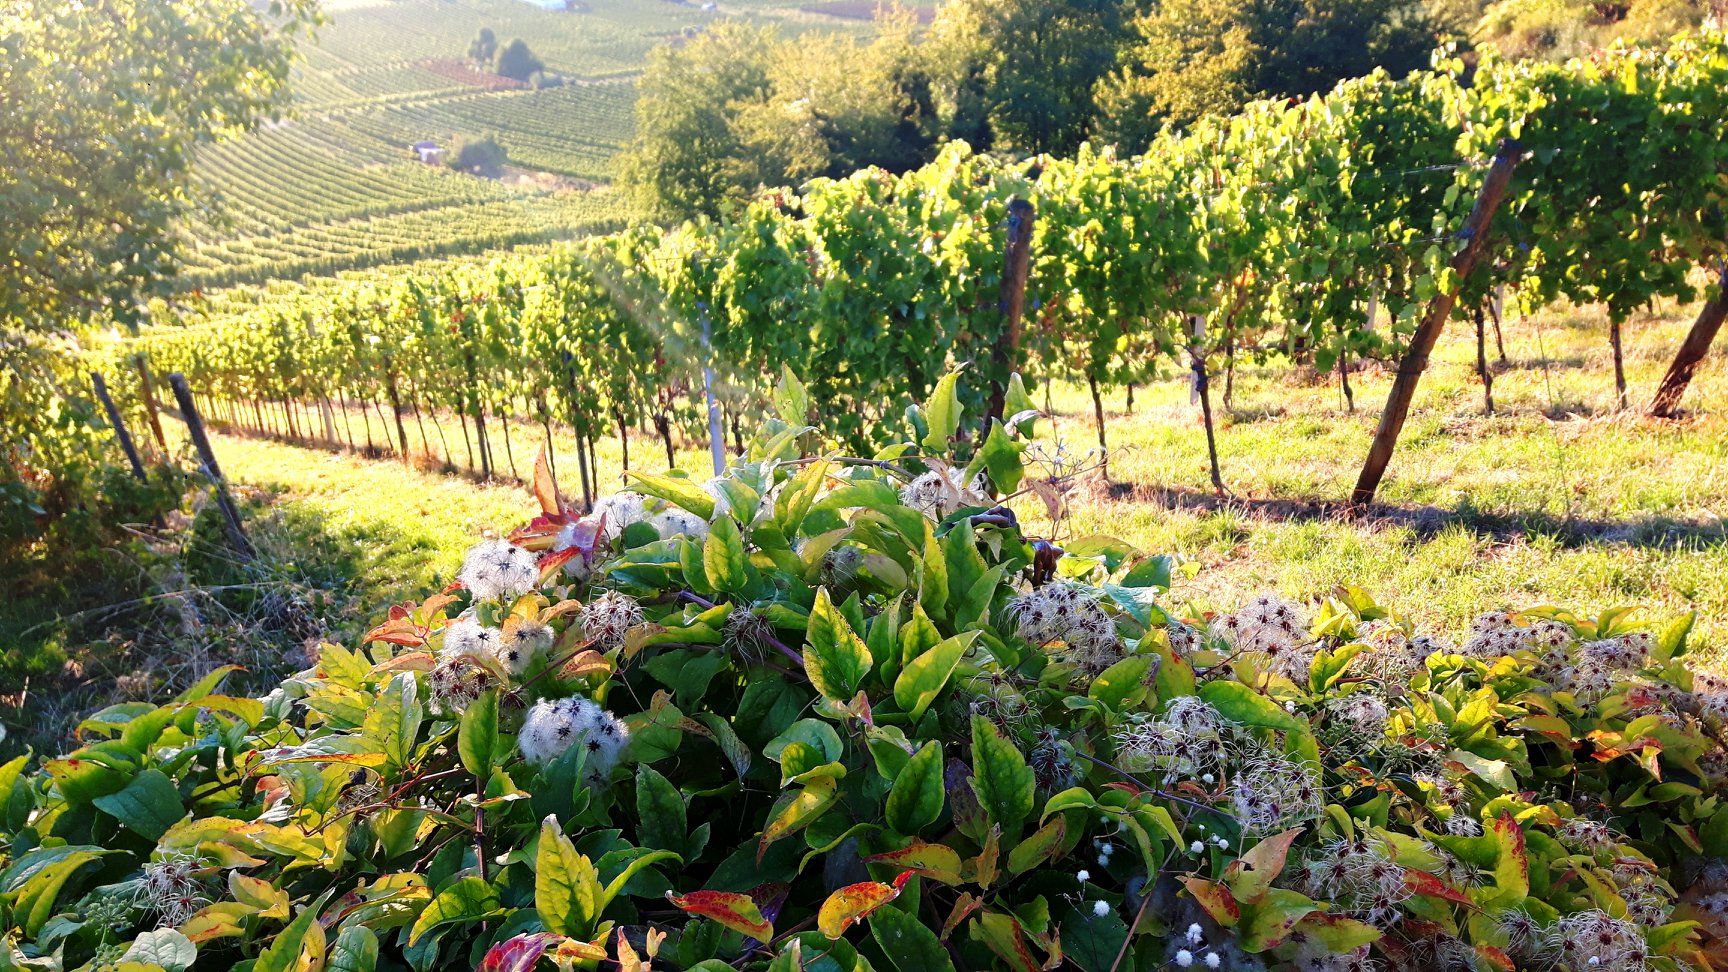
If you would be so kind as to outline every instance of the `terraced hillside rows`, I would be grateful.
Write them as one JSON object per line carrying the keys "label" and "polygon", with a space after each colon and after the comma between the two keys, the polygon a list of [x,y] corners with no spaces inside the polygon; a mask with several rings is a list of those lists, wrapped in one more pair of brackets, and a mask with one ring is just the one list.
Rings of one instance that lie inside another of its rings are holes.
{"label": "terraced hillside rows", "polygon": [[479,178],[419,162],[339,121],[296,121],[211,150],[202,160],[204,180],[218,195],[210,221],[189,227],[185,279],[189,287],[206,288],[487,249],[531,241],[556,240],[618,225],[625,211],[617,195],[610,190],[582,191]]}
{"label": "terraced hillside rows", "polygon": [[[209,217],[184,228],[188,241],[186,286],[202,289],[446,255],[473,253],[521,242],[570,238],[613,224],[625,214],[620,197],[603,189],[613,174],[613,160],[632,135],[636,76],[654,44],[702,30],[719,16],[785,19],[788,30],[870,30],[867,24],[836,19],[819,24],[785,3],[753,0],[718,11],[680,0],[575,0],[562,10],[518,0],[337,0],[324,6],[329,21],[302,47],[303,61],[294,71],[296,114],[277,126],[205,151],[199,176],[216,197]],[[485,27],[503,43],[523,37],[561,85],[540,88],[498,77],[466,59],[469,43]],[[510,169],[505,181],[492,181],[420,163],[408,147],[425,139],[444,147],[492,137],[507,150]]]}

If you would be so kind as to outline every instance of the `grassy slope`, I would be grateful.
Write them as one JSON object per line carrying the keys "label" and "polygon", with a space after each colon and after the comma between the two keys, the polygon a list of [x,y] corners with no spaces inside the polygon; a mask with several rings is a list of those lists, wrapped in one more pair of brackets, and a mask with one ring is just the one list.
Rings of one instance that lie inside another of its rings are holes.
{"label": "grassy slope", "polygon": [[[1134,414],[1124,414],[1121,391],[1108,403],[1112,485],[1078,491],[1059,537],[1111,532],[1148,550],[1180,553],[1199,567],[1175,595],[1225,607],[1263,588],[1305,595],[1342,583],[1358,584],[1409,616],[1458,629],[1489,606],[1558,603],[1590,611],[1616,604],[1645,604],[1658,614],[1701,610],[1700,645],[1728,645],[1728,552],[1720,517],[1728,505],[1728,381],[1718,356],[1709,360],[1686,400],[1698,417],[1669,424],[1611,415],[1612,381],[1602,321],[1587,310],[1508,326],[1509,366],[1496,377],[1497,416],[1483,419],[1472,337],[1460,327],[1447,338],[1424,385],[1373,517],[1350,521],[1330,504],[1349,492],[1391,375],[1355,374],[1357,412],[1345,413],[1334,382],[1298,387],[1283,368],[1238,372],[1235,415],[1222,424],[1219,448],[1232,499],[1217,501],[1208,486],[1203,437],[1183,380],[1138,389]],[[466,480],[257,440],[225,436],[217,441],[223,464],[235,478],[279,492],[278,510],[366,552],[360,586],[370,607],[444,578],[463,548],[487,529],[508,530],[531,511],[528,495],[512,486],[476,487]],[[1647,397],[1690,318],[1682,307],[1628,325],[1628,368],[1635,404]],[[1074,447],[1091,443],[1090,403],[1081,389],[1058,383],[1054,396],[1060,434]],[[664,463],[657,441],[632,440],[632,459],[654,470]],[[606,487],[617,486],[618,443],[606,440],[600,449]],[[523,429],[514,436],[518,467],[527,471],[538,430]],[[706,455],[686,447],[679,463],[700,469]]]}

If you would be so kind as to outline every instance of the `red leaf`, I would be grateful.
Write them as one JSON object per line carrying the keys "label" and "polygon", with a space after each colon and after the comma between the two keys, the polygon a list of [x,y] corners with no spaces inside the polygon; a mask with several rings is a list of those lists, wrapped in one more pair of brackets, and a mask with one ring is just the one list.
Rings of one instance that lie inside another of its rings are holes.
{"label": "red leaf", "polygon": [[1188,891],[1217,923],[1226,927],[1233,927],[1240,919],[1242,910],[1228,887],[1220,883],[1213,883],[1193,874],[1180,878]]}
{"label": "red leaf", "polygon": [[539,933],[518,935],[495,945],[488,950],[478,968],[477,972],[529,972],[546,949],[562,937],[548,932]]}
{"label": "red leaf", "polygon": [[898,876],[892,885],[871,881],[857,883],[838,889],[826,899],[819,910],[817,922],[819,930],[830,939],[839,939],[851,925],[883,906],[896,899],[912,871],[905,871]]}
{"label": "red leaf", "polygon": [[1467,905],[1473,905],[1472,900],[1466,895],[1442,881],[1438,877],[1423,871],[1407,868],[1404,877],[1404,884],[1416,894],[1430,897],[1434,897]]}
{"label": "red leaf", "polygon": [[772,923],[764,918],[756,902],[749,894],[701,890],[680,896],[672,892],[667,892],[667,899],[676,907],[689,913],[708,918],[766,944],[774,937]]}

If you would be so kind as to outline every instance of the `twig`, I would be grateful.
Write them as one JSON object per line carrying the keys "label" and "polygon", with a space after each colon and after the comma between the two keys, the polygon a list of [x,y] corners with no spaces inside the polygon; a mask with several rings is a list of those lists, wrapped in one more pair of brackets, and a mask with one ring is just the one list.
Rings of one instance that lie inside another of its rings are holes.
{"label": "twig", "polygon": [[1167,792],[1147,784],[1143,781],[1111,764],[1075,749],[1075,754],[1096,765],[1110,770],[1154,796],[1182,804],[1199,811],[1212,813],[1222,817],[1230,816],[1218,808]]}

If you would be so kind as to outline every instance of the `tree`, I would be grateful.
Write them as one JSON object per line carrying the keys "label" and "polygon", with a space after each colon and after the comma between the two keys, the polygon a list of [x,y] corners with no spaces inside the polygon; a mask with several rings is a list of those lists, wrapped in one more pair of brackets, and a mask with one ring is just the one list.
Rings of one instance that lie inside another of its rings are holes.
{"label": "tree", "polygon": [[1203,115],[1229,111],[1256,97],[1304,96],[1325,91],[1343,79],[1362,76],[1381,66],[1397,77],[1423,67],[1444,30],[1420,0],[1168,0],[1133,21],[1136,41],[1124,51],[1122,67],[1099,86],[1098,99],[1105,113],[1100,127],[1133,150],[1144,146],[1164,123],[1186,126]]}
{"label": "tree", "polygon": [[480,139],[464,139],[459,141],[449,156],[448,165],[457,170],[495,179],[502,174],[504,166],[508,163],[507,151],[495,138],[487,137]]}
{"label": "tree", "polygon": [[987,129],[989,140],[976,145],[1068,155],[1091,134],[1096,111],[1095,88],[1112,69],[1129,34],[1122,0],[958,0],[943,7],[932,27],[931,56],[939,68],[954,136],[975,139]]}
{"label": "tree", "polygon": [[744,111],[763,102],[772,88],[769,66],[775,44],[772,33],[727,22],[680,47],[663,45],[650,52],[649,64],[637,86],[636,135],[620,161],[621,180],[641,207],[656,215],[717,214],[729,200],[738,201],[763,180],[761,163],[747,153],[738,123]]}
{"label": "tree", "polygon": [[495,73],[500,76],[526,82],[537,72],[544,70],[544,65],[521,38],[517,38],[512,40],[499,51],[496,58]]}
{"label": "tree", "polygon": [[0,234],[0,437],[0,538],[52,545],[57,515],[100,502],[108,436],[97,434],[99,418],[82,393],[86,376],[72,369],[67,337],[92,323],[134,323],[146,299],[171,292],[181,238],[175,228],[202,200],[191,174],[194,150],[227,134],[251,128],[286,105],[293,33],[314,20],[311,0],[285,0],[283,17],[268,19],[246,0],[10,0],[0,8],[0,149],[5,159],[0,198],[7,230]]}
{"label": "tree", "polygon": [[10,0],[0,11],[0,130],[3,134],[6,178],[0,181],[0,206],[9,227],[0,237],[0,322],[9,327],[54,328],[104,313],[128,320],[142,297],[168,291],[178,239],[171,227],[197,204],[190,169],[195,148],[274,116],[285,103],[293,48],[288,34],[308,22],[311,0],[289,0],[289,18],[273,24],[242,0],[89,0],[78,5],[51,0]]}
{"label": "tree", "polygon": [[494,63],[498,50],[498,44],[495,33],[488,27],[482,27],[477,36],[470,44],[468,51],[469,59],[479,65],[490,65]]}

